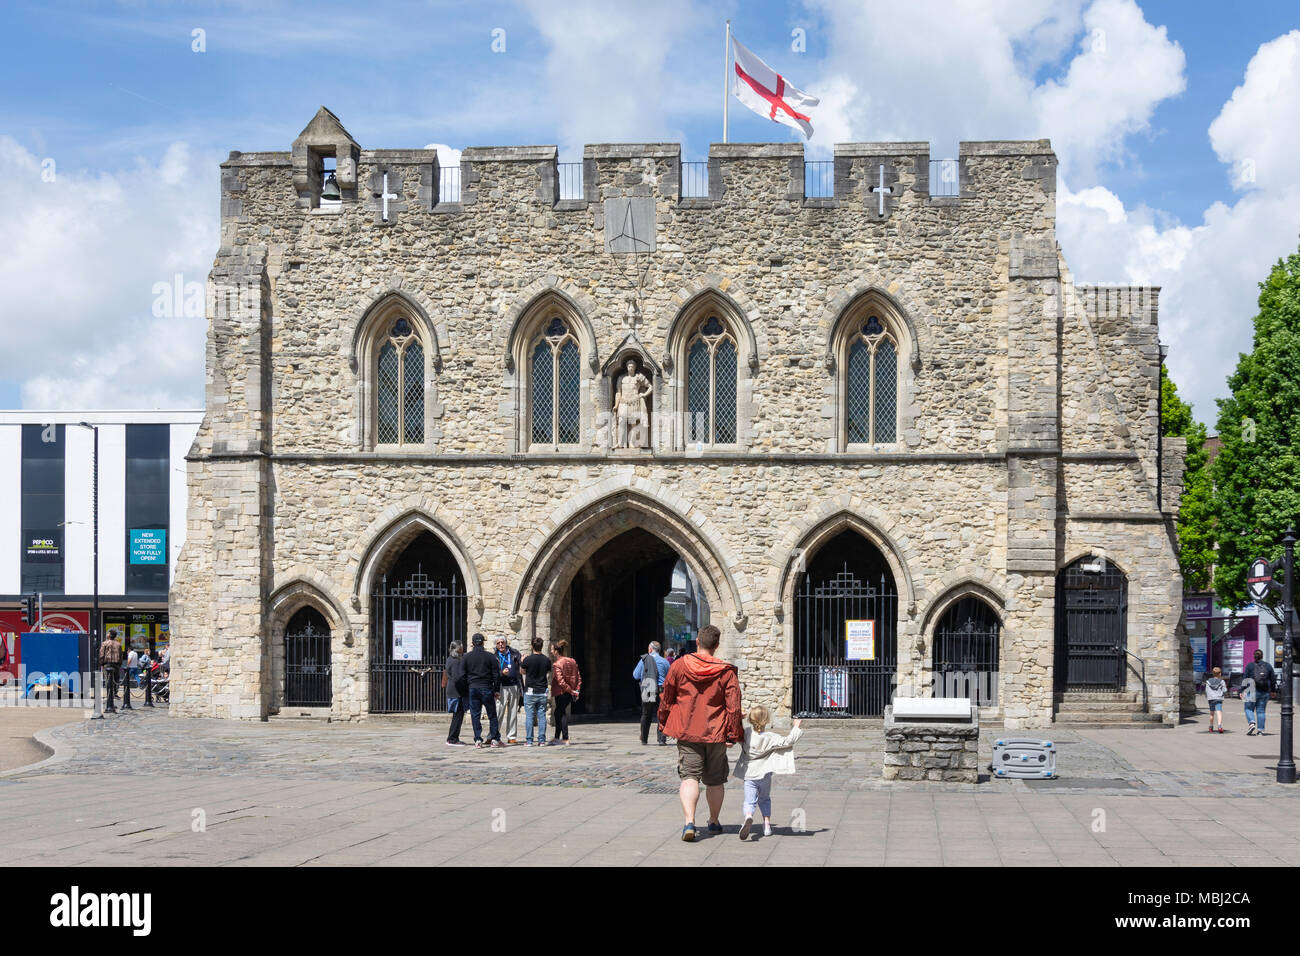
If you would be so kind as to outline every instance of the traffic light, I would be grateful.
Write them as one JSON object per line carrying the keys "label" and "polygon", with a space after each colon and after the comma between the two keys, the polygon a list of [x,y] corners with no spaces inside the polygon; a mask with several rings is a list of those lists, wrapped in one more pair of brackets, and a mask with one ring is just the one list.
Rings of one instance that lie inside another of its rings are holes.
{"label": "traffic light", "polygon": [[30,627],[34,627],[37,623],[37,610],[36,595],[27,595],[23,600],[22,611],[22,622]]}

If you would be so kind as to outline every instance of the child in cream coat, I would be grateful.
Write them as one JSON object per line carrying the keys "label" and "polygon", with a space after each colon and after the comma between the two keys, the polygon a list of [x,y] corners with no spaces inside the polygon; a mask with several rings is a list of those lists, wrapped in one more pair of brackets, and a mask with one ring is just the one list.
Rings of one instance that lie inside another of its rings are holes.
{"label": "child in cream coat", "polygon": [[791,732],[784,736],[765,730],[770,722],[770,713],[766,707],[755,705],[747,712],[751,727],[746,729],[742,753],[733,770],[733,777],[745,780],[744,812],[745,820],[739,834],[741,840],[747,840],[751,832],[755,810],[761,812],[764,822],[763,836],[771,836],[771,792],[773,775],[792,775],[795,771],[793,745],[802,735],[799,720],[793,720]]}

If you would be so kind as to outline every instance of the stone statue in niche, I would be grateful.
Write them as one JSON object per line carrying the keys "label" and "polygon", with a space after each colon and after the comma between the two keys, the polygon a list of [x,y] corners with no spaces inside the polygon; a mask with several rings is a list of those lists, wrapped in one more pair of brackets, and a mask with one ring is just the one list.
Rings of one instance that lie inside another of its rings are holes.
{"label": "stone statue in niche", "polygon": [[630,357],[625,363],[625,372],[619,379],[614,400],[615,424],[615,448],[650,448],[650,434],[649,399],[653,390],[652,385],[648,378],[638,370],[638,362]]}

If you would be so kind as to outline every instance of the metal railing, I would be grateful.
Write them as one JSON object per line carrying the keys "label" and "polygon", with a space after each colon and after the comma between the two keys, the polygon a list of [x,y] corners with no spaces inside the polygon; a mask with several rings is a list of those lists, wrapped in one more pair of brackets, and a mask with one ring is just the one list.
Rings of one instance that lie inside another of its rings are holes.
{"label": "metal railing", "polygon": [[451,203],[459,203],[461,199],[461,169],[460,165],[439,167],[439,180],[437,198],[438,204]]}
{"label": "metal railing", "polygon": [[680,198],[707,198],[709,194],[708,165],[707,161],[699,162],[681,162],[681,177]]}
{"label": "metal railing", "polygon": [[583,162],[568,162],[566,163],[557,163],[559,186],[559,197],[560,201],[569,200],[583,200],[584,196]]}
{"label": "metal railing", "polygon": [[[1125,648],[1123,648],[1125,655],[1130,658],[1138,662],[1141,668],[1137,672],[1139,676],[1142,688],[1142,702],[1143,712],[1149,712],[1149,696],[1144,659],[1133,653]],[[1132,664],[1128,665],[1132,670]]]}
{"label": "metal railing", "polygon": [[950,158],[931,160],[929,164],[930,196],[937,196],[958,197],[960,193],[960,174],[958,160]]}
{"label": "metal railing", "polygon": [[834,161],[805,161],[804,192],[805,198],[834,198]]}

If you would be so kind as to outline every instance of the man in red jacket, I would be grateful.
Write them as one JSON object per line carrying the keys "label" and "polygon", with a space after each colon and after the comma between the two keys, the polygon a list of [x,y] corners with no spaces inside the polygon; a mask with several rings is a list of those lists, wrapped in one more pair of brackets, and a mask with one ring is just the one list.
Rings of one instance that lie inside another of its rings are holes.
{"label": "man in red jacket", "polygon": [[697,635],[698,651],[678,658],[669,669],[661,693],[658,715],[660,733],[676,739],[679,754],[678,771],[681,781],[679,793],[686,822],[682,835],[683,841],[692,842],[696,836],[694,819],[701,780],[705,786],[709,813],[708,832],[722,833],[719,819],[729,770],[725,748],[743,740],[741,698],[736,667],[714,656],[720,642],[720,630],[707,624]]}

